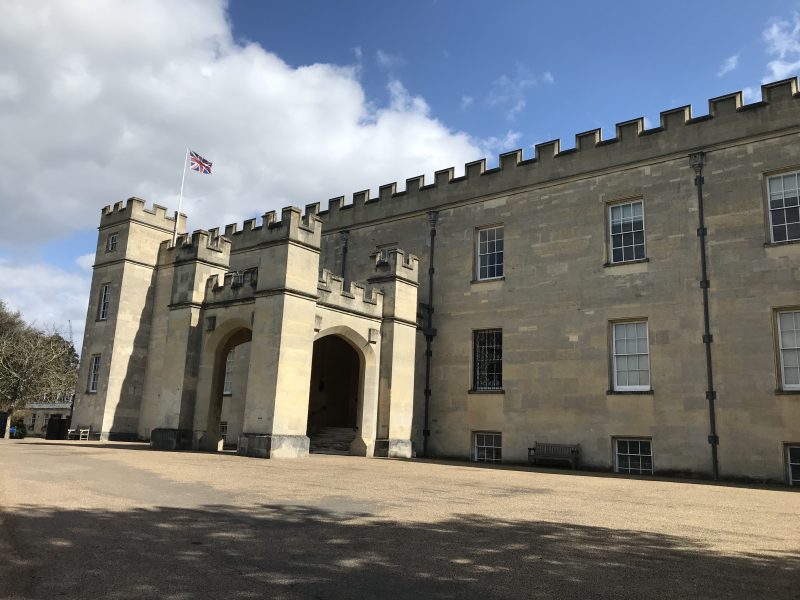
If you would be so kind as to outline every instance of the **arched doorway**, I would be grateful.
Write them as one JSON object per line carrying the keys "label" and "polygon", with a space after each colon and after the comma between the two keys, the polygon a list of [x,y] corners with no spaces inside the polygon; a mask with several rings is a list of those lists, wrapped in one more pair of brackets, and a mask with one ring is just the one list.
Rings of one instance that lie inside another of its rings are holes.
{"label": "arched doorway", "polygon": [[328,335],[315,341],[313,349],[307,435],[310,439],[310,452],[315,453],[326,453],[349,454],[351,444],[356,435],[359,419],[359,399],[361,394],[362,362],[358,351],[342,337],[337,335]]}
{"label": "arched doorway", "polygon": [[214,370],[211,385],[211,395],[207,423],[207,435],[215,439],[212,449],[235,449],[239,436],[242,432],[249,366],[252,331],[246,328],[238,328],[229,333],[219,344],[214,355]]}

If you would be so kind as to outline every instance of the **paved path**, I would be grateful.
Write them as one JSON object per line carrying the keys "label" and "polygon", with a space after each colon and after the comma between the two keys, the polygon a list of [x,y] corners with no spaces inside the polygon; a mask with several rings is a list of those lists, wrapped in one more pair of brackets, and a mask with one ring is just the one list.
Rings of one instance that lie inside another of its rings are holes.
{"label": "paved path", "polygon": [[628,478],[517,468],[485,468],[466,464],[318,456],[297,460],[259,460],[226,455],[154,452],[141,445],[0,440],[0,598],[37,599],[339,598],[421,599],[468,598],[693,598],[800,599],[800,494],[782,487],[762,488]]}

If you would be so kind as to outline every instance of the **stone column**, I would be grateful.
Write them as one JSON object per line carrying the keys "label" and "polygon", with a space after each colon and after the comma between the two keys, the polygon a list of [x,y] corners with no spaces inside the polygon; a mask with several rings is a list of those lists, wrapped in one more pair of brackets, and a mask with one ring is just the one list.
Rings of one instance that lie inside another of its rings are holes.
{"label": "stone column", "polygon": [[380,287],[384,294],[383,317],[381,328],[381,367],[379,397],[378,438],[374,455],[407,458],[413,455],[411,436],[413,412],[417,301],[418,259],[412,255],[406,256],[402,249],[389,250],[384,256],[376,255],[376,275],[368,281]]}

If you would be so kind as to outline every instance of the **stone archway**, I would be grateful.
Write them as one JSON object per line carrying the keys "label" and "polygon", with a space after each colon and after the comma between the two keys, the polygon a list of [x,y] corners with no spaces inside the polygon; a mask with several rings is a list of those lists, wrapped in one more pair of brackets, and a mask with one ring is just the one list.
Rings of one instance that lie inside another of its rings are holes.
{"label": "stone archway", "polygon": [[311,452],[338,451],[349,454],[351,444],[359,428],[360,401],[363,391],[363,360],[359,351],[344,338],[338,335],[328,335],[315,341],[313,346],[307,434],[311,441]]}
{"label": "stone archway", "polygon": [[[245,345],[249,348],[252,337],[252,331],[243,320],[234,318],[218,326],[207,338],[204,346],[198,383],[198,403],[195,415],[195,430],[199,438],[197,442],[200,449],[207,450],[219,450],[223,448],[220,432],[220,423],[225,395],[226,362],[232,350]],[[241,396],[240,419],[243,419],[247,375],[249,371],[249,359],[238,372],[245,378],[244,383],[240,381],[237,387]]]}
{"label": "stone archway", "polygon": [[379,358],[375,345],[355,329],[345,325],[333,325],[317,333],[312,350],[312,364],[308,407],[307,430],[312,452],[326,451],[325,445],[334,445],[333,453],[372,456],[374,452],[377,417],[377,393]]}

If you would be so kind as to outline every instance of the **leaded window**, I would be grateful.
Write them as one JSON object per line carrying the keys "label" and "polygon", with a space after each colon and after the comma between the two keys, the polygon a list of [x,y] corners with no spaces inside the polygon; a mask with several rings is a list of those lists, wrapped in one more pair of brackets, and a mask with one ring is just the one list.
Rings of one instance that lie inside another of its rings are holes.
{"label": "leaded window", "polygon": [[642,391],[650,389],[650,374],[647,321],[618,323],[613,324],[613,364],[614,390],[623,391]]}
{"label": "leaded window", "polygon": [[106,251],[111,252],[116,251],[117,247],[118,239],[118,233],[112,233],[107,236]]}
{"label": "leaded window", "polygon": [[109,304],[110,304],[111,287],[110,284],[103,284],[101,290],[99,301],[98,310],[98,320],[106,320],[108,317]]}
{"label": "leaded window", "polygon": [[226,358],[225,367],[225,371],[223,389],[223,394],[228,395],[232,395],[232,384],[233,376],[232,378],[233,367],[234,353],[234,349],[231,349],[228,353]]}
{"label": "leaded window", "polygon": [[99,375],[101,356],[100,354],[91,356],[90,363],[88,389],[89,392],[95,392],[97,391]]}
{"label": "leaded window", "polygon": [[637,474],[653,474],[653,462],[652,449],[650,440],[642,439],[617,439],[615,452],[616,458],[616,472],[620,473]]}
{"label": "leaded window", "polygon": [[609,207],[610,235],[610,257],[612,263],[616,263],[643,259],[646,257],[645,250],[645,237],[643,207],[643,201],[635,201],[619,204],[615,204]]}
{"label": "leaded window", "polygon": [[770,227],[772,242],[782,242],[800,240],[800,209],[798,195],[798,172],[768,178]]}
{"label": "leaded window", "polygon": [[800,485],[800,446],[787,446],[787,464],[789,481],[790,485]]}
{"label": "leaded window", "polygon": [[504,230],[503,226],[496,226],[478,230],[477,267],[477,279],[480,280],[503,277],[504,243]]}
{"label": "leaded window", "polygon": [[800,311],[787,311],[778,313],[779,346],[781,370],[781,389],[793,390],[800,389]]}
{"label": "leaded window", "polygon": [[502,434],[498,432],[476,432],[474,435],[474,462],[481,462],[498,463],[502,462]]}
{"label": "leaded window", "polygon": [[477,330],[473,332],[473,390],[502,390],[502,329],[489,329],[487,330]]}

